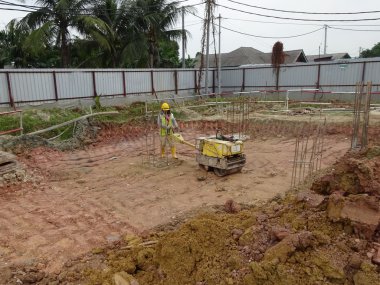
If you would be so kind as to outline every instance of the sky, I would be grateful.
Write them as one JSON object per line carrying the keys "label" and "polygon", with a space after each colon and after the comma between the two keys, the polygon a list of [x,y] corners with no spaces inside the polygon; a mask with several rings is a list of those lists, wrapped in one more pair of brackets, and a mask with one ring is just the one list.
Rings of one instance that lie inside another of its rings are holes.
{"label": "sky", "polygon": [[[316,1],[282,0],[216,0],[217,4],[251,13],[261,14],[271,16],[293,18],[323,20],[318,22],[308,21],[299,21],[271,18],[235,11],[222,7],[217,7],[215,15],[221,14],[222,24],[221,49],[224,54],[240,47],[252,47],[264,52],[270,52],[274,43],[279,40],[284,44],[284,50],[303,49],[306,55],[323,53],[325,32],[323,26],[328,24],[327,35],[327,53],[347,52],[353,57],[358,57],[360,47],[366,49],[371,48],[380,41],[380,5],[378,0],[322,0]],[[202,20],[188,13],[185,18],[185,28],[192,34],[187,45],[186,56],[194,57],[197,52],[201,50]],[[379,12],[351,15],[316,15],[280,12],[260,9],[239,4],[235,2],[272,9],[325,13],[332,13],[374,11]],[[7,11],[0,10],[0,28],[2,28],[13,18],[21,18],[27,14],[23,12]],[[352,19],[367,19],[369,18],[379,18],[379,20],[351,22],[331,22],[325,20]],[[204,17],[204,4],[195,6],[198,17]],[[223,27],[235,30],[244,33],[259,36],[272,37],[274,38],[262,38],[239,34],[225,29]],[[187,5],[200,4],[203,0],[188,0],[179,5]],[[218,39],[214,42],[210,39],[210,53],[214,53],[214,43],[218,47]],[[303,34],[313,32],[304,36],[293,38],[284,38],[291,36]],[[181,28],[181,20],[180,18],[174,28]],[[35,4],[34,0],[25,0],[25,4]],[[371,30],[373,31],[360,31],[340,30],[342,29]],[[9,0],[7,2],[20,3],[16,0]],[[318,29],[320,31],[312,32]]]}

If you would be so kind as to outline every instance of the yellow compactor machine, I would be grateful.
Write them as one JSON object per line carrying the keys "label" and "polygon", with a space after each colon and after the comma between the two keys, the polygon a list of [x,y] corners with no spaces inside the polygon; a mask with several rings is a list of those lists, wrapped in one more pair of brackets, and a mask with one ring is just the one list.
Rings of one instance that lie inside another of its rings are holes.
{"label": "yellow compactor machine", "polygon": [[243,141],[221,135],[218,131],[215,137],[201,137],[197,138],[195,144],[192,144],[184,140],[181,134],[177,133],[174,134],[175,139],[179,142],[194,148],[198,151],[196,155],[196,160],[203,169],[208,170],[213,170],[216,175],[221,177],[233,173],[241,171],[246,162],[246,158],[243,152]]}

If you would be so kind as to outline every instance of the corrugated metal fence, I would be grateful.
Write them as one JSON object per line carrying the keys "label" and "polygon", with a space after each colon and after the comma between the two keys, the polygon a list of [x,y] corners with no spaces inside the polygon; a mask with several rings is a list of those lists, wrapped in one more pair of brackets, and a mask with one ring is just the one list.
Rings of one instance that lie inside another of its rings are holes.
{"label": "corrugated metal fence", "polygon": [[[201,86],[197,86],[199,71],[192,69],[93,69],[10,69],[8,70],[0,70],[0,105],[10,106],[34,103],[40,103],[74,99],[91,98],[96,96],[113,97],[126,97],[130,96],[143,98],[147,96],[155,98],[169,95],[176,96],[196,94],[204,88],[204,79]],[[278,81],[271,66],[261,66],[255,67],[223,69],[221,75],[223,92],[258,90],[282,90],[306,88],[315,88],[325,91],[354,91],[357,81],[373,81],[373,92],[378,92],[380,88],[380,58],[366,60],[354,60],[343,62],[339,62],[285,65],[281,66]],[[210,81],[209,85],[210,91],[215,92],[217,88],[217,70],[211,70],[209,74]]]}

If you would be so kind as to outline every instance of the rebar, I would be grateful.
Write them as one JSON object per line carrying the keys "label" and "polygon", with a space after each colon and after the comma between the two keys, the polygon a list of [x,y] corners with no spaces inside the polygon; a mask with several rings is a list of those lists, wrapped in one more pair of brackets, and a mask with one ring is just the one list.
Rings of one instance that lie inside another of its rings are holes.
{"label": "rebar", "polygon": [[368,145],[368,135],[369,117],[371,101],[372,87],[372,82],[368,82],[365,86],[363,82],[358,82],[356,85],[355,97],[353,117],[351,147],[353,149],[366,149]]}
{"label": "rebar", "polygon": [[321,169],[322,163],[323,152],[324,142],[324,135],[326,127],[326,118],[324,121],[318,124],[317,128],[313,128],[311,122],[304,124],[300,131],[296,137],[295,148],[291,181],[291,188],[294,188],[305,180],[309,175],[309,177]]}

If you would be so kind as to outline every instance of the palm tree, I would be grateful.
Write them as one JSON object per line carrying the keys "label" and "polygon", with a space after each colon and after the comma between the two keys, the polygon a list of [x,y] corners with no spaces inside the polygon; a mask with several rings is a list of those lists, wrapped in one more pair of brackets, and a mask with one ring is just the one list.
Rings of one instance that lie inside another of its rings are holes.
{"label": "palm tree", "polygon": [[60,46],[61,56],[61,66],[66,68],[69,64],[69,52],[70,32],[70,28],[76,28],[85,16],[87,5],[92,1],[88,0],[36,0],[36,5],[41,7],[25,16],[22,21],[28,24],[34,30],[29,37],[29,44],[33,45],[42,42],[55,42],[57,46]]}
{"label": "palm tree", "polygon": [[103,65],[115,67],[120,67],[133,65],[132,60],[138,56],[138,51],[141,50],[142,39],[141,34],[134,25],[133,18],[130,7],[130,1],[126,0],[96,0],[92,5],[92,12],[94,16],[84,19],[82,29],[88,35],[87,40],[95,46],[97,45],[101,49],[102,57],[105,61]]}
{"label": "palm tree", "polygon": [[24,42],[26,38],[30,34],[30,30],[26,26],[21,24],[16,19],[12,19],[7,25],[4,30],[0,31],[0,67],[6,64],[10,64],[13,62],[16,67],[21,67],[26,65],[26,54],[22,47]]}
{"label": "palm tree", "polygon": [[[178,2],[173,2],[169,3],[165,0],[134,0],[132,7],[132,12],[135,17],[134,21],[138,29],[143,33],[145,40],[147,49],[146,50],[148,57],[148,67],[158,67],[160,63],[159,44],[160,40],[173,40],[181,38],[182,34],[182,30],[176,30],[172,28],[181,14],[181,10]],[[186,12],[188,12],[190,8],[186,8]]]}

